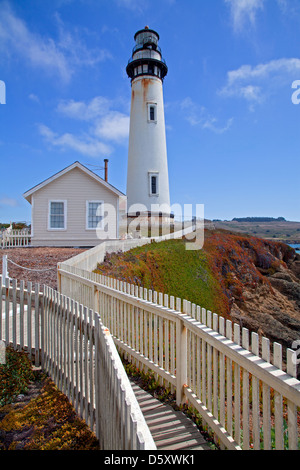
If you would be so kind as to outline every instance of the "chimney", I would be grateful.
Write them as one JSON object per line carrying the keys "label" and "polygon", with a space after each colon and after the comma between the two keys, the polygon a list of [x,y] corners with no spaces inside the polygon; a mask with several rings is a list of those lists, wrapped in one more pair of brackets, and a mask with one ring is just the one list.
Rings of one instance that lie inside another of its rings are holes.
{"label": "chimney", "polygon": [[104,159],[105,167],[105,181],[108,182],[108,159]]}

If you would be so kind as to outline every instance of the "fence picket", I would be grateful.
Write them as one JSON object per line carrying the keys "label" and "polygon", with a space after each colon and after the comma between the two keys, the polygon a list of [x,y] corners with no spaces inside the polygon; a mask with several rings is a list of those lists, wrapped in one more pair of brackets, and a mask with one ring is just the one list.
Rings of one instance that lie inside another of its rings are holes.
{"label": "fence picket", "polygon": [[[220,421],[221,425],[225,427],[225,356],[221,351],[219,355],[220,378]],[[219,331],[222,336],[225,336],[225,322],[223,317],[220,317],[219,322]]]}
{"label": "fence picket", "polygon": [[32,301],[33,297],[32,286],[32,282],[28,282],[27,285],[27,344],[29,356],[30,359],[32,359]]}
{"label": "fence picket", "polygon": [[34,317],[35,321],[35,341],[34,345],[35,353],[35,365],[38,367],[40,363],[39,350],[40,352],[40,337],[39,333],[40,329],[40,317],[39,296],[39,291],[40,287],[38,283],[36,284],[35,285],[35,313]]}
{"label": "fence picket", "polygon": [[[236,363],[234,366],[234,404],[235,416],[234,437],[236,442],[240,445],[241,441],[241,414],[240,391],[240,366]],[[234,324],[234,340],[235,344],[240,345],[240,327],[238,324]]]}
{"label": "fence picket", "polygon": [[[295,404],[289,400],[287,400],[288,416],[288,438],[289,450],[298,450],[298,444],[297,421],[297,408]],[[296,351],[289,349],[287,351],[287,373],[296,379],[297,376],[297,360]]]}
{"label": "fence picket", "polygon": [[[250,442],[249,427],[249,374],[247,370],[243,369],[243,449],[248,451]],[[246,328],[242,328],[242,347],[247,350],[249,350],[249,332]]]}
{"label": "fence picket", "polygon": [[[218,420],[218,389],[219,385],[218,384],[219,380],[218,367],[218,352],[216,348],[213,348],[213,414]],[[217,314],[213,314],[213,329],[214,331],[218,331],[218,316]]]}
{"label": "fence picket", "polygon": [[[227,374],[226,378],[227,380],[227,392],[226,390],[227,396],[226,404],[227,414],[227,428],[230,435],[232,435],[233,431],[232,414],[232,361],[230,358],[226,358]],[[232,340],[232,323],[229,319],[226,322],[226,337],[230,340]]]}
{"label": "fence picket", "polygon": [[[259,396],[259,381],[254,375],[252,378],[252,409],[253,431],[253,450],[260,450],[260,419]],[[259,356],[259,338],[258,334],[253,332],[251,338],[251,347],[253,355]]]}
{"label": "fence picket", "polygon": [[[267,383],[263,383],[263,387],[262,391],[263,395],[263,436],[264,450],[271,450],[271,418],[270,413],[271,415],[270,404],[270,388]],[[269,339],[262,337],[262,357],[266,362],[270,363],[270,348]]]}
{"label": "fence picket", "polygon": [[[275,389],[274,394],[275,416],[275,443],[276,449],[280,450],[284,450],[283,426],[283,408],[282,397],[280,393],[279,394]],[[282,370],[282,347],[279,343],[274,343],[274,349],[273,353],[274,361],[273,359],[274,364],[278,369]]]}
{"label": "fence picket", "polygon": [[13,332],[12,337],[12,343],[14,348],[16,349],[17,343],[17,336],[16,338],[17,330],[17,282],[14,278],[12,281],[13,292],[12,305],[12,328]]}
{"label": "fence picket", "polygon": [[5,338],[6,344],[9,344],[10,340],[9,334],[10,332],[10,306],[9,295],[10,281],[7,277],[7,279],[5,279]]}

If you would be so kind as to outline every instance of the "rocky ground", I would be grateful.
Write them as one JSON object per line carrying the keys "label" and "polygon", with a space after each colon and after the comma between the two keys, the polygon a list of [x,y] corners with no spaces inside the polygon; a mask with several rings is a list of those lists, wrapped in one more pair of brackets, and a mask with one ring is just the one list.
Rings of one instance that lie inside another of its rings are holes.
{"label": "rocky ground", "polygon": [[0,273],[2,273],[2,256],[7,255],[8,259],[21,266],[28,269],[23,269],[16,266],[10,262],[8,262],[8,271],[10,277],[19,280],[29,281],[36,283],[44,284],[55,289],[57,288],[57,263],[64,261],[86,250],[83,249],[71,248],[63,248],[45,247],[37,248],[32,247],[28,248],[14,248],[0,251]]}
{"label": "rocky ground", "polygon": [[294,341],[300,340],[300,255],[296,254],[286,265],[282,264],[278,265],[278,270],[274,273],[265,275],[266,282],[253,289],[246,288],[243,293],[244,301],[243,303],[234,302],[230,314],[233,320],[241,323],[241,325],[253,331],[258,331],[262,336],[266,336],[272,341],[278,342],[286,348],[290,348]]}

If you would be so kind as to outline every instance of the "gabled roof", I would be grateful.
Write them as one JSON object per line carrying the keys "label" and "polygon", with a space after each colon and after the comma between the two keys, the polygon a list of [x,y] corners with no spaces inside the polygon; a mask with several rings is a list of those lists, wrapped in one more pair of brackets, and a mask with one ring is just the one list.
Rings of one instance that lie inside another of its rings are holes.
{"label": "gabled roof", "polygon": [[83,165],[77,161],[55,174],[51,177],[45,180],[24,193],[23,196],[30,204],[31,202],[31,196],[37,191],[54,181],[75,168],[79,169],[112,192],[116,195],[120,197],[124,197],[125,195],[103,179]]}

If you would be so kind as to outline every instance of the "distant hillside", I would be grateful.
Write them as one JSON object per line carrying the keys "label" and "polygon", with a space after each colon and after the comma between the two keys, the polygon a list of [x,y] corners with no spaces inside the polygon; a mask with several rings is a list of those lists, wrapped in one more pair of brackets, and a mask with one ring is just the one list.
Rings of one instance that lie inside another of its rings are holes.
{"label": "distant hillside", "polygon": [[234,218],[233,221],[240,222],[262,222],[267,222],[280,221],[278,222],[286,221],[286,219],[282,217],[277,218],[267,217],[246,217],[244,218]]}
{"label": "distant hillside", "polygon": [[264,238],[270,240],[279,241],[290,244],[300,244],[300,222],[287,221],[283,218],[274,219],[270,218],[250,218],[233,219],[232,221],[225,221],[217,220],[213,221],[213,224],[216,229],[222,229],[251,235],[260,238]]}
{"label": "distant hillside", "polygon": [[108,255],[103,263],[98,266],[98,272],[151,289],[188,300],[241,324],[242,325],[290,348],[293,341],[299,339],[300,323],[300,256],[291,248],[285,244],[219,230],[206,230],[204,249],[197,251],[186,251],[184,240],[175,240],[147,245],[127,252]]}

